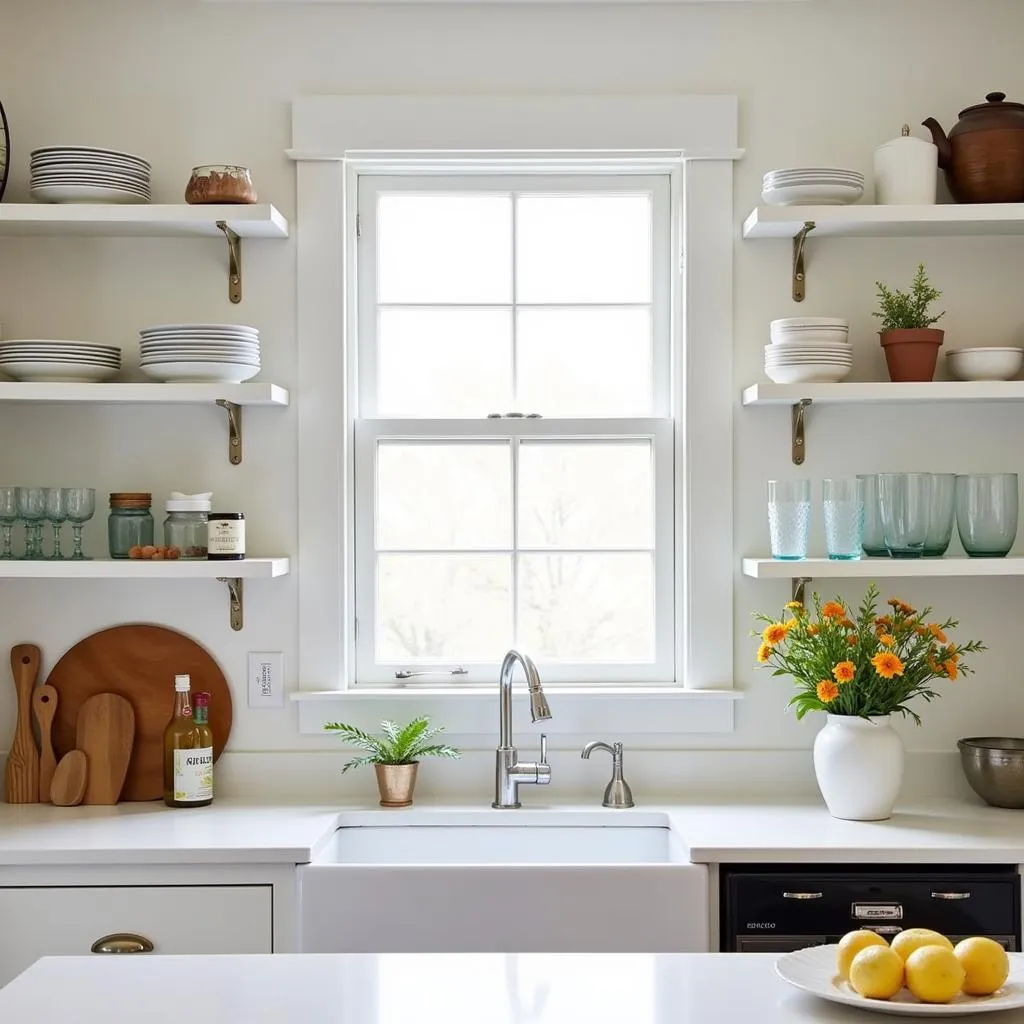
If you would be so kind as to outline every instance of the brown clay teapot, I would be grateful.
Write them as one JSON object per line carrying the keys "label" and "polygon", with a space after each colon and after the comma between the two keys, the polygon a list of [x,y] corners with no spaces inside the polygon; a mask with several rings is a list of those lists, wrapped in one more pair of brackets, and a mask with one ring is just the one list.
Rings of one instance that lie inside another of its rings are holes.
{"label": "brown clay teapot", "polygon": [[1024,202],[1024,103],[1006,102],[1004,93],[994,92],[987,95],[987,102],[966,108],[960,112],[957,124],[946,134],[934,118],[929,118],[921,123],[931,131],[933,142],[937,146],[939,166],[945,171],[950,191],[956,201],[962,203]]}

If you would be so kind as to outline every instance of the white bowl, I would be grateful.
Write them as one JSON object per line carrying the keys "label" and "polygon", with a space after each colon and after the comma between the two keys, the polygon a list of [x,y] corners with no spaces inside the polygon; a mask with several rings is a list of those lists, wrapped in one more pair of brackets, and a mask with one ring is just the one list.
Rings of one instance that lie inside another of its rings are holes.
{"label": "white bowl", "polygon": [[948,366],[955,377],[963,381],[978,380],[1010,380],[1018,374],[1024,361],[1024,349],[1015,347],[980,347],[964,349],[948,349],[945,354]]}
{"label": "white bowl", "polygon": [[841,318],[819,317],[788,317],[775,319],[770,322],[770,329],[791,328],[809,328],[832,327],[849,329],[849,320]]}
{"label": "white bowl", "polygon": [[260,366],[243,363],[217,363],[198,361],[183,361],[152,364],[142,364],[140,368],[142,372],[153,379],[165,382],[191,382],[240,383],[258,375]]}
{"label": "white bowl", "polygon": [[858,201],[863,196],[863,188],[859,186],[846,186],[838,185],[796,185],[767,188],[762,192],[762,198],[765,203],[782,206],[801,205],[849,205]]}
{"label": "white bowl", "polygon": [[821,383],[838,382],[847,376],[851,367],[844,365],[820,364],[803,364],[799,365],[773,366],[764,368],[766,374],[773,382],[781,384],[812,383]]}

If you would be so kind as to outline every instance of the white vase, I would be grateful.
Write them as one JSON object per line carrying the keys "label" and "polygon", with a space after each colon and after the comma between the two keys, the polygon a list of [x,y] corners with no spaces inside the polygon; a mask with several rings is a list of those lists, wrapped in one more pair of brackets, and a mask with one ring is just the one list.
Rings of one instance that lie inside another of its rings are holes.
{"label": "white vase", "polygon": [[863,821],[882,820],[890,817],[901,786],[904,763],[904,750],[902,740],[892,727],[889,716],[864,718],[828,714],[824,725],[815,738],[813,750],[814,766],[819,789],[833,818]]}

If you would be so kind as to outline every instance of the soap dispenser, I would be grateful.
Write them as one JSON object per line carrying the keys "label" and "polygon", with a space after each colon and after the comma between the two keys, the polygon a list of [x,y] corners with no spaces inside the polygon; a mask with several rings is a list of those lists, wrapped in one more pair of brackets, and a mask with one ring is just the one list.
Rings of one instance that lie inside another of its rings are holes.
{"label": "soap dispenser", "polygon": [[604,793],[603,806],[611,808],[630,808],[635,806],[630,787],[623,778],[623,746],[622,742],[615,742],[613,746],[604,742],[595,740],[586,744],[581,753],[582,759],[589,759],[591,752],[598,749],[608,751],[612,756],[613,773]]}

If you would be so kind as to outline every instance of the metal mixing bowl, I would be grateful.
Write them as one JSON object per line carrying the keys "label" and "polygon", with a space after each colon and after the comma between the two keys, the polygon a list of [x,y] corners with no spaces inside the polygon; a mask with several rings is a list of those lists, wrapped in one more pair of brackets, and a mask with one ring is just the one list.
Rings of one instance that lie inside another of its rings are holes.
{"label": "metal mixing bowl", "polygon": [[1004,737],[972,737],[958,740],[962,768],[969,785],[987,804],[998,807],[1019,809],[1024,808],[1024,739]]}

